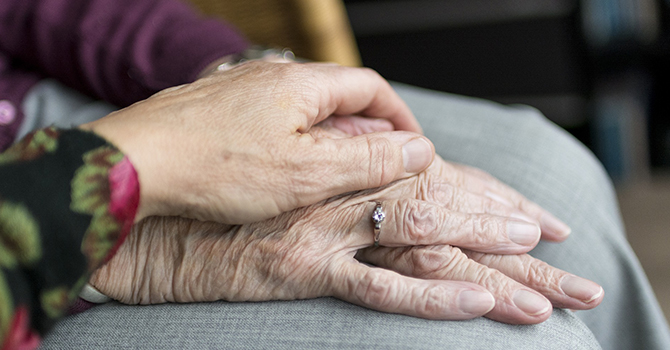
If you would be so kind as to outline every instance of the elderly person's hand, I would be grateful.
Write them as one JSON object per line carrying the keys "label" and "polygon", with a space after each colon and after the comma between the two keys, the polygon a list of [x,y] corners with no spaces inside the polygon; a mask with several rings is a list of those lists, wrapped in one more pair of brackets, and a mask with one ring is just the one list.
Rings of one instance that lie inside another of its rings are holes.
{"label": "elderly person's hand", "polygon": [[[279,64],[263,62],[251,62],[228,71],[212,74],[191,84],[168,89],[134,105],[81,127],[100,134],[127,154],[137,170],[141,186],[141,197],[137,220],[150,215],[175,215],[234,224],[254,222],[346,192],[381,186],[424,170],[432,160],[434,151],[430,141],[418,134],[421,130],[409,109],[384,79],[370,69],[348,68],[330,64]],[[347,115],[351,114],[387,119],[398,131],[368,134],[346,139],[316,139],[306,132],[314,125],[332,115]]]}
{"label": "elderly person's hand", "polygon": [[[418,176],[396,182],[378,190],[370,190],[338,197],[284,214],[267,221],[239,226],[228,226],[176,218],[148,218],[137,225],[113,259],[92,276],[91,283],[102,292],[124,303],[138,304],[224,300],[235,301],[312,298],[322,296],[332,296],[374,309],[434,319],[466,319],[483,315],[503,322],[524,324],[542,322],[550,316],[552,305],[577,309],[596,307],[602,299],[602,289],[594,283],[554,268],[523,253],[533,248],[540,238],[540,227],[527,221],[490,214],[516,212],[503,204],[484,197],[469,196],[457,201],[453,200],[461,190],[426,172]],[[380,248],[369,248],[373,241],[372,214],[378,200],[387,214],[382,226]],[[372,267],[359,263],[354,256],[384,268]]]}
{"label": "elderly person's hand", "polygon": [[[437,156],[433,162],[423,175],[429,177],[426,181],[435,183],[439,190],[435,192],[446,206],[467,206],[471,212],[488,212],[503,216],[509,216],[539,224],[542,231],[542,239],[557,242],[564,241],[572,231],[569,227],[545,209],[529,200],[512,188],[480,169],[459,164],[448,162]],[[317,128],[310,130],[315,137],[336,139],[383,131],[393,130],[393,126],[390,122],[383,120],[375,120],[354,116],[333,116],[320,123]]]}

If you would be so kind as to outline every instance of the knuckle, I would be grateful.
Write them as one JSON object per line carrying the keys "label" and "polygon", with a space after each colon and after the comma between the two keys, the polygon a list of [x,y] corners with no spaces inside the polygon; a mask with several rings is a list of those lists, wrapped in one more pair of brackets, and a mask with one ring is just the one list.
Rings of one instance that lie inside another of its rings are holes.
{"label": "knuckle", "polygon": [[486,215],[484,215],[472,220],[472,237],[475,244],[482,245],[489,243],[493,237],[503,237],[506,229],[501,221],[494,217]]}
{"label": "knuckle", "polygon": [[364,276],[360,282],[359,294],[359,298],[364,305],[373,305],[384,308],[393,304],[394,296],[394,292],[398,288],[393,288],[391,279],[389,275],[382,273],[376,269],[370,269]]}
{"label": "knuckle", "polygon": [[440,214],[435,206],[430,205],[420,206],[418,201],[403,201],[398,203],[398,210],[401,212],[395,217],[400,219],[398,223],[399,232],[407,238],[408,242],[416,244],[419,243],[433,243],[427,241],[439,229]]}
{"label": "knuckle", "polygon": [[467,280],[480,285],[484,287],[495,295],[503,295],[505,290],[510,290],[510,284],[513,283],[510,278],[495,268],[490,268],[487,266],[502,266],[509,256],[487,254],[471,251],[467,251],[467,257],[478,263],[476,267],[466,272],[470,274]]}
{"label": "knuckle", "polygon": [[452,293],[442,286],[430,286],[423,293],[423,302],[417,304],[417,314],[420,316],[430,318],[433,316],[443,314],[443,310],[450,304],[453,297]]}
{"label": "knuckle", "polygon": [[[469,258],[473,252],[468,251],[467,255],[459,248],[448,246],[444,246],[440,251],[441,257],[439,262],[430,262],[424,267],[423,276],[416,276],[433,279],[445,279],[470,282],[475,283],[484,287],[493,293],[499,293],[507,288],[510,281],[505,275],[498,271],[477,263]],[[426,261],[417,256],[414,262],[416,264],[426,263]]]}
{"label": "knuckle", "polygon": [[502,255],[493,255],[468,251],[467,256],[483,265],[480,266],[489,266],[487,274],[482,274],[478,283],[491,291],[497,291],[500,295],[504,295],[505,291],[512,293],[518,288],[514,285],[518,282],[542,293],[546,291],[556,291],[560,290],[560,281],[564,273],[544,262],[522,255],[518,256]]}
{"label": "knuckle", "polygon": [[452,249],[412,249],[410,252],[409,260],[412,267],[412,275],[421,278],[430,278],[432,279],[444,277],[448,272],[452,270],[453,266],[457,265],[459,260],[463,258],[457,254],[456,255]]}
{"label": "knuckle", "polygon": [[510,290],[510,284],[511,280],[509,278],[499,271],[482,267],[482,268],[477,270],[473,277],[473,282],[478,284],[484,287],[495,295],[505,294],[504,293],[505,290]]}
{"label": "knuckle", "polygon": [[526,284],[531,284],[539,286],[542,285],[550,285],[552,284],[558,286],[559,282],[559,278],[550,270],[554,269],[549,265],[542,261],[538,260],[532,260],[528,265],[524,278]]}
{"label": "knuckle", "polygon": [[470,260],[461,249],[454,247],[448,246],[447,248],[442,250],[442,254],[449,254],[449,259],[445,263],[440,272],[445,276],[442,277],[448,277],[452,279],[461,280],[467,280],[466,278],[472,270],[472,265]]}

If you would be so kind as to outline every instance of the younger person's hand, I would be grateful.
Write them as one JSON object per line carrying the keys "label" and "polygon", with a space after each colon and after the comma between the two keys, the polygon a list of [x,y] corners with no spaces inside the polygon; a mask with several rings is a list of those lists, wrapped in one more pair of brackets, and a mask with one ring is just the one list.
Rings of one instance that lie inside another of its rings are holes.
{"label": "younger person's hand", "polygon": [[[112,142],[128,156],[138,172],[141,189],[141,198],[137,220],[150,215],[174,215],[233,224],[254,222],[346,192],[377,187],[421,172],[431,163],[434,153],[433,144],[420,134],[421,130],[412,113],[384,79],[370,69],[343,67],[331,64],[312,64],[251,62],[225,72],[214,73],[191,84],[165,90],[143,101],[81,127],[92,130]],[[386,119],[399,131],[368,134],[346,139],[316,139],[308,132],[313,125],[332,115],[347,115],[351,114]]]}

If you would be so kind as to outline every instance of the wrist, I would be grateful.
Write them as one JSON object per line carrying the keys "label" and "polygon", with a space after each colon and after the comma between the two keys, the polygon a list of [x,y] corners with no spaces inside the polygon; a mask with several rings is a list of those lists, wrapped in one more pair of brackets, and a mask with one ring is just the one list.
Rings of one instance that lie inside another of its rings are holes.
{"label": "wrist", "polygon": [[147,204],[151,203],[147,198],[145,191],[140,184],[140,175],[135,160],[128,151],[122,140],[114,136],[103,128],[100,128],[93,122],[77,126],[80,130],[94,134],[119,151],[123,156],[122,160],[113,166],[109,171],[108,177],[110,192],[110,211],[119,218],[132,224],[147,216]]}

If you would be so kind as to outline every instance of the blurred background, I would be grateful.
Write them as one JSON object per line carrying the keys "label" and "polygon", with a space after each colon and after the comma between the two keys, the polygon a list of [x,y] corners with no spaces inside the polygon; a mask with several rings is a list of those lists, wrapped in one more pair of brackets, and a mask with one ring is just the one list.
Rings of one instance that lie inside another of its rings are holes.
{"label": "blurred background", "polygon": [[299,57],[372,67],[388,79],[437,90],[489,99],[508,104],[526,104],[536,107],[551,120],[571,133],[594,151],[615,182],[629,239],[649,277],[666,315],[670,319],[670,174],[670,0],[219,0],[189,0],[206,13],[220,15],[237,26],[255,43],[291,47]]}

